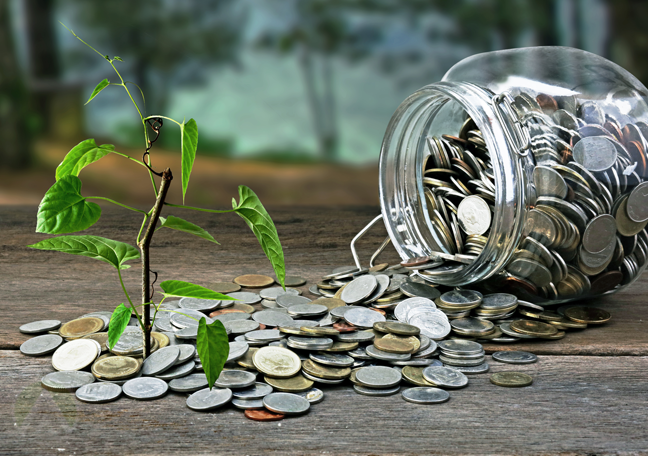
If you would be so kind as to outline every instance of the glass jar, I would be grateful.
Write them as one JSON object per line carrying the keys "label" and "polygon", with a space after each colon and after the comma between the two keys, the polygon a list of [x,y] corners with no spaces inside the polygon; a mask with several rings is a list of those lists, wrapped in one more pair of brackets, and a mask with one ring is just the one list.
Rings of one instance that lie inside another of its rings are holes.
{"label": "glass jar", "polygon": [[534,47],[485,53],[466,58],[451,68],[440,82],[425,86],[406,99],[391,118],[382,144],[380,162],[380,199],[384,223],[402,260],[423,257],[412,261],[410,268],[427,281],[450,286],[466,286],[511,292],[522,299],[550,304],[618,291],[636,280],[645,267],[648,250],[648,182],[644,182],[648,165],[648,109],[646,88],[626,70],[597,55],[567,47]]}

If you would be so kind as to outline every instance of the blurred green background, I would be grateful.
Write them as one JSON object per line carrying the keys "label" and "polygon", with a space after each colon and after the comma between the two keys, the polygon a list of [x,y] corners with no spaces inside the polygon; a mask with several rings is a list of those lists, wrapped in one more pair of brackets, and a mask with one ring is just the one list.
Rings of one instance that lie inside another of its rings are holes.
{"label": "blurred green background", "polygon": [[[119,0],[0,0],[0,204],[36,204],[54,181],[54,169],[69,149],[86,137],[117,145],[118,150],[140,158],[145,145],[137,114],[123,89],[110,86],[89,104],[83,106],[95,86],[101,79],[117,80],[108,63],[77,40],[58,22],[62,22],[104,54],[121,56],[123,63],[116,62],[125,79],[140,85],[146,97],[146,113],[197,120],[200,135],[198,154],[186,202],[213,206],[228,205],[239,183],[251,186],[266,204],[302,204],[307,205],[378,204],[378,158],[382,137],[392,113],[409,94],[428,83],[438,81],[452,64],[476,52],[535,45],[567,45],[598,53],[620,64],[644,82],[648,81],[648,29],[643,21],[648,15],[647,1],[605,0],[151,0],[143,2]],[[152,193],[147,174],[116,155],[92,165],[83,172],[84,194],[103,195],[135,204],[151,204]],[[179,175],[179,131],[168,121],[152,151],[154,168],[169,166]],[[173,197],[178,198],[180,185],[174,185]]]}

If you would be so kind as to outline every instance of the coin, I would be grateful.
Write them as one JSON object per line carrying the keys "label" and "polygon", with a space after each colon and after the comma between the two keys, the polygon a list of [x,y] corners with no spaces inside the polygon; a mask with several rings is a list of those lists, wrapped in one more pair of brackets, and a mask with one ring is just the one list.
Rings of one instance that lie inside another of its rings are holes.
{"label": "coin", "polygon": [[253,409],[249,410],[245,410],[244,414],[245,414],[246,418],[257,421],[278,421],[284,418],[283,414],[274,413],[267,410],[256,410]]}
{"label": "coin", "polygon": [[296,317],[310,317],[321,316],[327,313],[329,308],[325,307],[327,306],[310,303],[306,304],[299,304],[288,307],[288,315]]}
{"label": "coin", "polygon": [[298,374],[289,378],[279,378],[265,377],[265,381],[273,388],[281,392],[286,392],[295,393],[309,390],[313,385],[313,381],[305,378],[303,375]]}
{"label": "coin", "polygon": [[143,375],[148,376],[154,376],[159,374],[170,368],[174,365],[180,356],[180,345],[170,346],[161,349],[152,354],[144,360],[142,371]]}
{"label": "coin", "polygon": [[300,291],[296,289],[286,286],[285,290],[281,287],[274,287],[268,288],[261,290],[259,294],[261,298],[269,300],[274,301],[280,296],[285,295],[293,295],[295,296],[300,295]]}
{"label": "coin", "polygon": [[[170,339],[166,334],[158,332],[151,332],[151,337],[157,341],[159,348],[163,348],[170,345]],[[104,349],[105,344],[107,343],[108,337],[108,333],[99,333],[89,336],[85,336],[85,338],[91,338],[98,341],[102,344],[102,351],[107,350],[107,348]]]}
{"label": "coin", "polygon": [[232,398],[232,404],[237,408],[244,410],[256,410],[263,409],[263,403],[262,399],[244,399]]}
{"label": "coin", "polygon": [[93,403],[107,403],[118,399],[122,392],[121,386],[111,383],[90,383],[82,386],[76,390],[76,398],[84,402]]}
{"label": "coin", "polygon": [[226,301],[217,300],[203,299],[191,298],[183,297],[179,302],[179,307],[182,309],[189,309],[201,312],[210,312],[218,308],[221,303]]}
{"label": "coin", "polygon": [[345,286],[345,287],[341,294],[340,299],[341,299],[348,304],[354,304],[360,302],[369,296],[376,288],[378,284],[377,279],[371,275],[365,275],[357,278]]}
{"label": "coin", "polygon": [[492,354],[493,359],[500,362],[512,364],[524,364],[535,363],[537,360],[537,356],[531,353],[522,351],[500,351]]}
{"label": "coin", "polygon": [[266,329],[267,330],[259,330],[247,332],[244,337],[250,343],[254,341],[265,343],[282,339],[284,337],[279,330],[274,329],[270,330]]}
{"label": "coin", "polygon": [[336,336],[340,334],[338,330],[333,328],[321,327],[301,326],[300,329],[302,332],[313,335],[328,336]]}
{"label": "coin", "polygon": [[605,323],[611,319],[610,313],[600,308],[581,306],[574,307],[571,307],[565,310],[565,317],[578,323],[595,324],[601,324]]}
{"label": "coin", "polygon": [[320,364],[336,367],[349,367],[353,365],[354,359],[350,356],[342,354],[332,353],[310,353],[309,355],[310,359]]}
{"label": "coin", "polygon": [[196,411],[209,411],[214,410],[228,403],[232,398],[232,391],[227,388],[211,388],[213,389],[205,388],[191,394],[187,399],[186,402],[187,407]]}
{"label": "coin", "polygon": [[252,274],[247,274],[235,278],[233,282],[243,287],[252,288],[260,288],[267,287],[275,283],[275,280],[272,278],[264,275]]}
{"label": "coin", "polygon": [[616,238],[617,227],[615,218],[608,214],[602,214],[590,221],[582,237],[582,247],[591,253],[597,253],[601,252],[612,243]]}
{"label": "coin", "polygon": [[354,384],[353,388],[354,388],[355,392],[362,395],[371,396],[389,396],[395,394],[400,391],[400,385],[392,387],[384,388],[376,388],[366,387],[362,385],[358,384]]}
{"label": "coin", "polygon": [[228,369],[223,369],[215,383],[215,386],[222,388],[246,388],[256,383],[256,374],[242,370]]}
{"label": "coin", "polygon": [[346,367],[342,368],[328,366],[317,363],[309,359],[302,362],[302,369],[306,373],[319,378],[335,380],[347,378],[350,375],[351,369]]}
{"label": "coin", "polygon": [[161,374],[156,375],[156,379],[157,378],[167,381],[174,379],[183,377],[193,372],[196,367],[196,362],[192,360],[185,362],[181,364],[177,364],[170,368],[166,370]]}
{"label": "coin", "polygon": [[628,216],[632,221],[640,223],[648,221],[648,205],[646,204],[648,201],[648,182],[642,182],[633,189],[628,198],[626,207]]}
{"label": "coin", "polygon": [[386,321],[384,322],[378,322],[374,323],[373,328],[374,329],[384,333],[388,333],[406,336],[417,336],[420,334],[420,330],[418,327],[405,323],[396,322],[392,321]]}
{"label": "coin", "polygon": [[30,356],[40,356],[53,353],[63,342],[63,338],[54,334],[47,334],[31,338],[20,345],[20,351],[24,354]]}
{"label": "coin", "polygon": [[544,322],[528,320],[516,320],[510,324],[510,328],[514,331],[523,334],[539,337],[548,337],[555,334],[559,331],[553,326]]}
{"label": "coin", "polygon": [[616,148],[608,139],[603,136],[591,136],[581,139],[573,148],[573,154],[574,160],[581,164],[590,171],[599,172],[607,170],[613,166],[617,158]]}
{"label": "coin", "polygon": [[400,336],[392,334],[387,334],[387,335],[374,341],[375,348],[390,353],[415,353],[420,347],[420,342],[418,338],[414,336]]}
{"label": "coin", "polygon": [[141,367],[140,362],[134,358],[123,356],[113,356],[111,357],[107,357],[97,361],[92,366],[92,372],[98,379],[111,380],[117,380],[126,379],[132,377],[139,372]]}
{"label": "coin", "polygon": [[462,200],[457,209],[457,217],[461,228],[466,234],[473,235],[481,235],[487,232],[490,227],[491,221],[491,213],[490,208],[486,202],[479,196],[468,196]]}
{"label": "coin", "polygon": [[386,321],[385,317],[378,313],[368,309],[364,308],[356,308],[345,312],[343,317],[346,321],[348,323],[357,327],[364,328],[372,328],[374,323],[384,321]]}
{"label": "coin", "polygon": [[290,350],[280,347],[269,346],[260,348],[256,353],[253,359],[254,365],[258,371],[270,377],[285,378],[291,377],[297,374],[301,368],[301,362],[298,355]]}
{"label": "coin", "polygon": [[303,397],[308,400],[311,404],[315,404],[321,402],[324,398],[324,393],[320,389],[316,388],[311,389],[306,391],[295,393],[301,397]]}
{"label": "coin", "polygon": [[291,295],[285,294],[287,295],[281,295],[277,297],[276,302],[280,307],[284,308],[288,308],[294,305],[308,304],[312,300],[303,296]]}
{"label": "coin", "polygon": [[329,338],[323,337],[310,337],[290,336],[288,339],[288,346],[294,348],[308,350],[323,350],[329,348],[333,345],[333,340]]}
{"label": "coin", "polygon": [[[179,378],[173,379],[169,382],[168,386],[172,391],[184,393],[193,393],[207,386],[208,384],[206,376],[204,373],[195,373]],[[153,379],[150,377],[142,377],[142,379]]]}
{"label": "coin", "polygon": [[415,387],[403,390],[401,394],[406,401],[418,404],[432,404],[445,402],[449,400],[450,396],[448,392],[438,388],[432,387]]}
{"label": "coin", "polygon": [[310,402],[304,398],[294,394],[278,392],[280,393],[271,393],[263,398],[263,403],[266,409],[270,410],[272,412],[287,415],[294,415],[306,413],[310,407]]}
{"label": "coin", "polygon": [[235,335],[247,334],[248,333],[256,330],[261,326],[258,322],[251,320],[230,320],[232,321],[227,321],[223,324],[228,333]]}
{"label": "coin", "polygon": [[290,276],[290,275],[285,277],[284,281],[284,285],[287,287],[295,287],[305,285],[307,281],[305,278],[298,276]]}
{"label": "coin", "polygon": [[374,333],[370,331],[355,331],[355,332],[340,334],[336,336],[337,340],[347,342],[354,342],[363,343],[373,341],[375,337]]}
{"label": "coin", "polygon": [[[383,351],[377,348],[373,345],[368,345],[365,349],[366,354],[372,358],[378,359],[386,361],[405,361],[411,359],[411,353],[403,354],[391,353]],[[358,357],[354,355],[350,353],[353,357]]]}
{"label": "coin", "polygon": [[226,294],[241,291],[241,286],[237,284],[229,282],[211,282],[207,287],[212,290],[216,292]]}
{"label": "coin", "polygon": [[104,321],[98,317],[86,317],[70,321],[62,325],[59,329],[59,335],[64,338],[68,339],[75,338],[79,338],[84,336],[90,334],[102,331],[104,327]]}
{"label": "coin", "polygon": [[623,196],[621,201],[617,208],[615,215],[617,229],[620,234],[624,236],[633,236],[643,230],[648,223],[648,221],[642,222],[635,222],[629,218],[627,211],[628,196]]}
{"label": "coin", "polygon": [[438,342],[438,346],[443,352],[448,353],[453,353],[463,355],[469,355],[482,353],[483,349],[482,345],[476,342],[467,340],[455,339],[451,339],[449,340],[445,340]]}
{"label": "coin", "polygon": [[141,377],[133,379],[127,381],[122,387],[124,394],[133,399],[142,400],[151,400],[159,398],[165,395],[169,388],[169,386],[165,381],[151,377]]}
{"label": "coin", "polygon": [[412,297],[420,297],[427,298],[431,300],[438,298],[441,294],[438,289],[425,284],[409,281],[404,281],[399,288],[401,292],[407,296]]}
{"label": "coin", "polygon": [[177,328],[181,329],[193,326],[198,326],[201,318],[206,318],[206,324],[208,325],[212,324],[214,320],[208,317],[203,313],[192,309],[183,309],[178,311],[180,313],[173,313],[170,318],[171,324]]}
{"label": "coin", "polygon": [[93,363],[100,353],[100,348],[98,349],[96,342],[88,339],[78,339],[66,343],[57,348],[52,357],[52,365],[56,370],[63,371],[69,371],[80,370],[88,366]]}
{"label": "coin", "polygon": [[462,373],[452,368],[437,366],[430,366],[423,369],[423,377],[429,382],[438,387],[449,388],[458,388],[465,387],[468,383],[468,378]]}
{"label": "coin", "polygon": [[61,323],[59,320],[41,320],[25,324],[19,327],[19,332],[27,334],[37,334],[46,332],[54,330],[60,327]]}
{"label": "coin", "polygon": [[561,175],[551,167],[539,165],[533,169],[533,179],[537,194],[543,196],[548,196],[560,198],[566,198],[568,187]]}
{"label": "coin", "polygon": [[467,375],[486,373],[489,369],[489,364],[484,362],[484,363],[480,364],[476,366],[467,366],[445,365],[442,366],[446,367],[451,368],[456,370]]}
{"label": "coin", "polygon": [[248,304],[250,305],[258,303],[261,301],[261,297],[257,293],[247,292],[238,292],[228,293],[228,297],[229,296],[236,299],[238,303]]}
{"label": "coin", "polygon": [[423,376],[423,371],[424,367],[411,366],[407,365],[409,366],[404,366],[401,372],[403,379],[415,385],[420,386],[435,386],[426,380]]}
{"label": "coin", "polygon": [[79,371],[61,371],[59,372],[52,372],[44,376],[41,380],[41,384],[45,389],[56,392],[73,392],[84,385],[93,383],[95,379],[91,373]]}
{"label": "coin", "polygon": [[491,375],[490,382],[498,386],[509,387],[523,387],[531,385],[533,381],[532,377],[526,374],[517,372],[499,372]]}
{"label": "coin", "polygon": [[400,372],[390,367],[382,366],[372,366],[370,367],[361,367],[356,373],[355,377],[358,384],[370,388],[390,388],[399,384],[402,378],[402,376]]}
{"label": "coin", "polygon": [[271,327],[284,326],[289,325],[293,322],[293,318],[285,313],[273,310],[264,310],[252,314],[252,319],[257,322],[265,325]]}
{"label": "coin", "polygon": [[424,335],[434,340],[440,340],[446,337],[450,333],[451,327],[447,318],[442,312],[437,312],[433,313],[425,313],[414,316],[408,323],[419,328],[422,335]]}
{"label": "coin", "polygon": [[255,384],[249,387],[244,389],[240,389],[233,391],[233,396],[236,398],[250,400],[257,399],[261,399],[272,392],[273,388],[269,384],[257,382]]}

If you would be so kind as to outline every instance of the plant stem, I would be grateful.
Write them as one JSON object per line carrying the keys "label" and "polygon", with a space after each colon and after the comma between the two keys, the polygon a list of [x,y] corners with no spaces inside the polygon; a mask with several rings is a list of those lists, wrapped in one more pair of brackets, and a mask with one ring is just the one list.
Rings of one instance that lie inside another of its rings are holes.
{"label": "plant stem", "polygon": [[206,212],[217,213],[228,213],[235,212],[235,210],[234,209],[228,210],[216,210],[200,208],[182,205],[178,205],[170,203],[165,203],[165,205],[178,208],[187,209]]}
{"label": "plant stem", "polygon": [[112,153],[119,155],[123,157],[131,160],[138,164],[138,165],[146,167],[145,166],[141,161],[140,161],[132,157],[122,153],[116,151],[112,151]]}
{"label": "plant stem", "polygon": [[139,244],[140,240],[140,237],[146,222],[148,219],[149,214],[150,216],[150,210],[149,213],[145,215],[143,220],[139,231],[138,234],[136,243]]}
{"label": "plant stem", "polygon": [[171,121],[175,123],[179,126],[182,126],[183,124],[171,118],[160,115],[152,115],[142,119],[144,120],[142,121],[150,120],[148,119],[160,118]]}
{"label": "plant stem", "polygon": [[150,334],[151,330],[150,307],[151,296],[150,295],[150,271],[149,248],[155,229],[162,208],[171,182],[173,178],[171,171],[168,167],[163,172],[161,183],[156,201],[150,213],[149,222],[143,238],[137,243],[141,251],[142,267],[142,302],[144,305],[144,359],[150,355]]}
{"label": "plant stem", "polygon": [[142,321],[140,316],[132,302],[132,301],[125,287],[121,273],[119,269],[117,269],[120,282],[123,290],[131,307],[132,310],[134,311],[139,323],[140,323],[140,327],[144,328],[143,327]]}
{"label": "plant stem", "polygon": [[96,196],[89,196],[85,198],[88,199],[98,199],[107,201],[119,206],[123,207],[132,211],[143,213],[143,214],[147,215],[149,214],[145,211],[131,207],[113,200],[109,198]]}

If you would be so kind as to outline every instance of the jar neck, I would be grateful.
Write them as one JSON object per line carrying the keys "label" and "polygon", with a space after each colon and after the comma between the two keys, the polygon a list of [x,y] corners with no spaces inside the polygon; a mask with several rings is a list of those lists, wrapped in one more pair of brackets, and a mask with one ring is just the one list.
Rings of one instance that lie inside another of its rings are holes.
{"label": "jar neck", "polygon": [[458,135],[458,126],[469,116],[480,130],[491,156],[495,186],[494,213],[486,246],[476,260],[459,271],[450,271],[435,277],[423,276],[428,281],[451,286],[462,286],[486,279],[502,270],[514,252],[522,233],[526,211],[528,173],[533,167],[531,160],[522,149],[528,140],[520,126],[516,115],[505,96],[494,97],[492,92],[470,83],[446,81],[429,85],[414,93],[400,105],[390,121],[381,147],[380,168],[380,192],[381,208],[386,228],[401,258],[429,255],[433,252],[448,252],[436,231],[432,229],[423,189],[423,164],[427,154],[426,137],[441,134]]}

